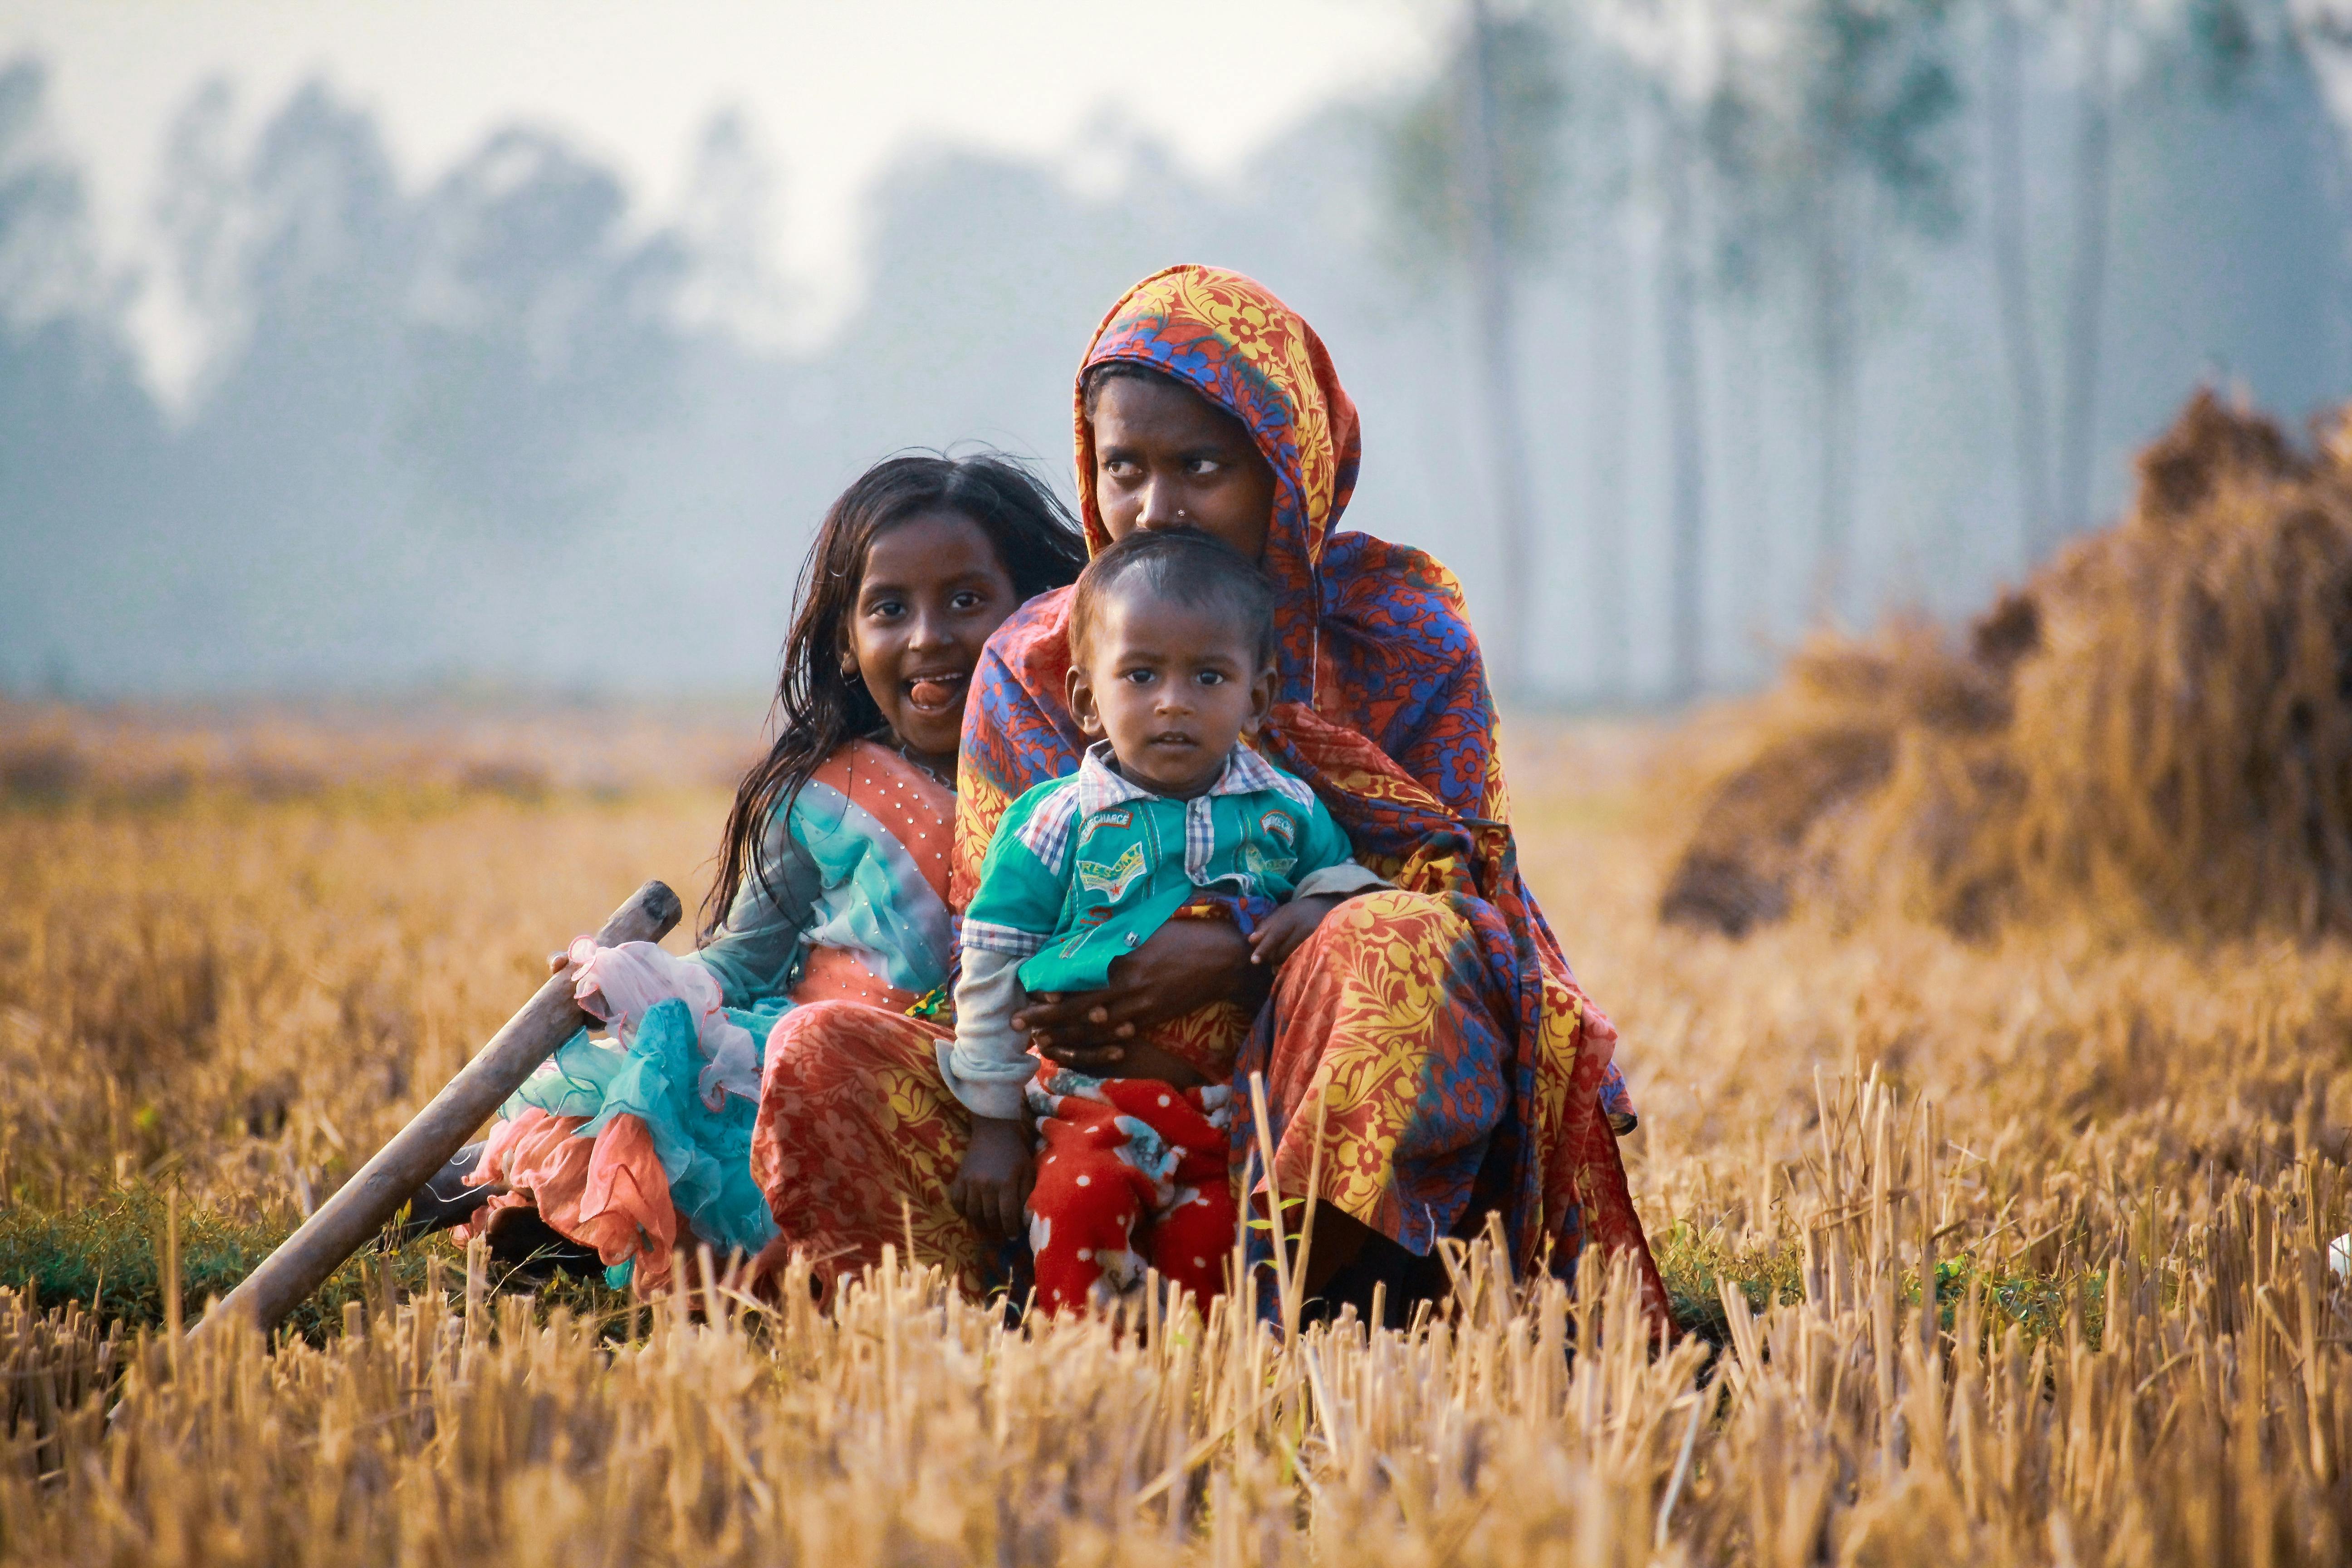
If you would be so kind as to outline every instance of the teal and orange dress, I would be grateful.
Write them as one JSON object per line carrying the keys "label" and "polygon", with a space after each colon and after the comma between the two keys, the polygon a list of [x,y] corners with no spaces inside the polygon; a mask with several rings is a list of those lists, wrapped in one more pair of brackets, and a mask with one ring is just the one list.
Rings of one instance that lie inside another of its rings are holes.
{"label": "teal and orange dress", "polygon": [[[558,1234],[598,1250],[610,1281],[653,1292],[670,1281],[677,1248],[707,1243],[721,1259],[735,1250],[755,1255],[778,1231],[750,1158],[757,1100],[728,1092],[715,1109],[705,1100],[706,1059],[687,1003],[657,1003],[624,1030],[625,1041],[575,1036],[502,1107],[474,1179],[509,1186],[486,1209],[530,1204]],[[934,777],[886,745],[857,739],[838,749],[774,817],[760,853],[764,876],[747,879],[717,937],[693,956],[718,980],[728,1019],[748,1031],[761,1052],[778,1019],[815,1001],[852,1002],[898,1014],[946,982],[955,949],[946,897],[954,796]]]}
{"label": "teal and orange dress", "polygon": [[[1276,1186],[1302,1196],[1317,1169],[1319,1197],[1417,1255],[1500,1217],[1520,1268],[1569,1272],[1587,1245],[1633,1255],[1654,1312],[1667,1310],[1612,1131],[1612,1112],[1631,1120],[1612,1062],[1616,1031],[1582,990],[1517,869],[1487,679],[1457,580],[1423,552],[1338,529],[1361,457],[1356,412],[1316,333],[1262,284],[1229,271],[1183,265],[1146,279],[1113,306],[1081,367],[1076,412],[1077,490],[1090,549],[1109,542],[1092,490],[1095,464],[1082,393],[1087,368],[1128,360],[1172,376],[1248,427],[1278,481],[1264,566],[1276,588],[1278,700],[1259,742],[1268,760],[1309,785],[1353,842],[1356,859],[1391,885],[1341,905],[1285,963],[1270,999],[1253,1019],[1223,1003],[1171,1027],[1202,1048],[1185,1058],[1238,1082],[1263,1072],[1276,1135]],[[845,1262],[870,1261],[908,1215],[919,1252],[970,1278],[984,1260],[946,1200],[970,1123],[933,1062],[938,1026],[837,1004],[788,1015],[772,1035],[752,1160],[789,1243],[825,1244]],[[1025,790],[1076,768],[1086,742],[1066,703],[1069,590],[1032,600],[992,636],[973,679],[958,775],[954,891],[967,900],[999,819]],[[832,1184],[824,1194],[762,1152],[796,1145],[808,1080],[837,1086],[824,1101],[839,1145],[889,1137],[899,1145],[869,1196]],[[1253,1131],[1236,1116],[1234,1176],[1240,1179]],[[863,1077],[890,1087],[886,1112],[880,1097],[846,1089]]]}

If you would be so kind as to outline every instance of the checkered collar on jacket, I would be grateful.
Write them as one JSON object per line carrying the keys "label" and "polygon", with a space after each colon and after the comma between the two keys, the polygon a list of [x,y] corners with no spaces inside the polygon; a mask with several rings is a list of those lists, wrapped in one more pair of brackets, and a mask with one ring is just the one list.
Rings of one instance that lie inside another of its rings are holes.
{"label": "checkered collar on jacket", "polygon": [[[1118,772],[1110,742],[1107,739],[1087,748],[1077,770],[1076,802],[1079,816],[1084,819],[1137,799],[1169,798],[1129,780]],[[1216,782],[1204,794],[1203,798],[1272,790],[1287,795],[1305,792],[1285,787],[1291,782],[1243,741],[1236,741]]]}

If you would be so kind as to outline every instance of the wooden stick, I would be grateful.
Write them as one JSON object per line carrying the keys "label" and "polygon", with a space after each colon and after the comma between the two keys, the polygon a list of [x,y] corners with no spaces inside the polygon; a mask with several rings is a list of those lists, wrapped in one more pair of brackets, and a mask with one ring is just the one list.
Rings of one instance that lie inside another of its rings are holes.
{"label": "wooden stick", "polygon": [[[529,1077],[587,1020],[573,1000],[572,974],[568,965],[552,975],[532,998],[417,1115],[228,1295],[213,1315],[245,1313],[267,1333],[383,1226]],[[666,884],[649,880],[611,917],[595,939],[604,947],[634,941],[657,941],[674,929],[683,913],[679,899]]]}

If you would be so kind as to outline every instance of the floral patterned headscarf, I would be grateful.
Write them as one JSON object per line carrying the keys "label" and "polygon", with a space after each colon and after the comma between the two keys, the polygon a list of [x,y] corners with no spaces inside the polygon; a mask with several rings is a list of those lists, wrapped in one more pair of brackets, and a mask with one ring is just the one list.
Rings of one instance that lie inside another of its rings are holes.
{"label": "floral patterned headscarf", "polygon": [[1106,363],[1126,360],[1169,375],[1242,420],[1277,479],[1277,493],[1263,566],[1276,585],[1283,699],[1312,704],[1319,673],[1318,644],[1324,612],[1322,563],[1327,542],[1354,489],[1361,450],[1357,413],[1314,330],[1253,280],[1235,273],[1191,266],[1170,268],[1145,280],[1125,295],[1101,326],[1078,378],[1075,414],[1077,487],[1090,553],[1110,542],[1096,500],[1093,432],[1085,406],[1087,373]]}

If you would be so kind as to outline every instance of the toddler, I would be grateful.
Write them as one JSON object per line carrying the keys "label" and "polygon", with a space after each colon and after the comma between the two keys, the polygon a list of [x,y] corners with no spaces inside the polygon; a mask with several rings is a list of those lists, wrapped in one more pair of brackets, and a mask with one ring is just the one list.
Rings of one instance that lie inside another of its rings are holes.
{"label": "toddler", "polygon": [[1278,965],[1339,900],[1385,883],[1352,860],[1349,839],[1307,785],[1267,763],[1246,742],[1265,718],[1275,693],[1273,589],[1257,568],[1207,533],[1181,529],[1136,531],[1105,549],[1080,575],[1070,616],[1069,710],[1091,742],[1076,773],[1036,786],[1013,804],[998,827],[963,923],[955,1040],[940,1048],[942,1071],[960,1099],[980,1117],[1037,1116],[1041,1160],[1027,1206],[1039,1300],[1049,1311],[1113,1303],[1140,1284],[1147,1265],[1205,1300],[1219,1293],[1236,1215],[1225,1165],[1231,1090],[1146,1047],[1130,1056],[1167,1076],[1098,1079],[1034,1058],[1013,1019],[1033,995],[1101,988],[1113,963],[1203,894],[1230,899],[1262,963]]}

